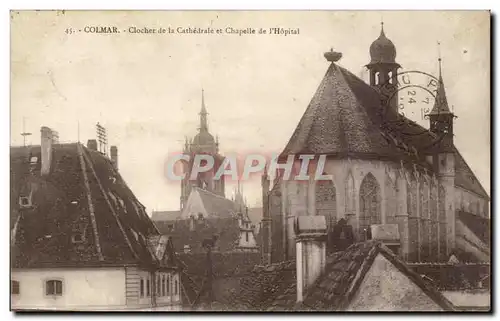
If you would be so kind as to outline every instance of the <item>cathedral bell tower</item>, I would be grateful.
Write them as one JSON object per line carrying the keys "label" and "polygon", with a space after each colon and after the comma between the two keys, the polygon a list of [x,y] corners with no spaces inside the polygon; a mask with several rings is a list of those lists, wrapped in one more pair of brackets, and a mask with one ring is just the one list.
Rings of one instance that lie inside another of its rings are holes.
{"label": "cathedral bell tower", "polygon": [[386,37],[383,26],[383,21],[381,24],[381,31],[379,37],[370,45],[370,55],[371,59],[370,63],[365,66],[369,69],[370,79],[370,85],[387,94],[390,98],[388,104],[392,110],[396,112],[398,111],[397,85],[397,75],[398,69],[402,67],[395,61],[396,55],[396,49],[394,43]]}
{"label": "cathedral bell tower", "polygon": [[[204,92],[202,89],[201,98],[201,106],[198,133],[189,142],[186,137],[183,153],[189,156],[190,161],[184,163],[184,172],[186,175],[181,184],[180,208],[182,210],[185,206],[193,186],[206,190],[218,195],[225,197],[225,189],[224,176],[216,179],[215,176],[217,170],[224,161],[224,157],[219,154],[219,141],[218,136],[215,140],[208,128],[208,113],[205,105]],[[191,171],[194,164],[193,161],[197,154],[206,154],[214,157],[214,165],[212,170],[205,172],[199,173],[195,179],[191,180]]]}

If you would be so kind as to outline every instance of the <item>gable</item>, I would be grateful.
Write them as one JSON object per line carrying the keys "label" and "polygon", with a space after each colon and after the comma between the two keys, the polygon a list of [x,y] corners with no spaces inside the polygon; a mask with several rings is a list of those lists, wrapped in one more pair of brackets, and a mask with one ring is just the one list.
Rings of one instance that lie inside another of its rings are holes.
{"label": "gable", "polygon": [[433,300],[416,284],[404,274],[385,257],[379,253],[376,257],[371,267],[365,276],[357,292],[348,306],[348,311],[442,311],[443,309]]}
{"label": "gable", "polygon": [[199,213],[204,214],[202,215],[206,218],[208,215],[207,211],[203,203],[199,193],[197,189],[193,189],[190,194],[186,203],[186,205],[182,211],[181,218],[184,219],[189,219],[191,215],[194,215],[196,219],[197,218]]}

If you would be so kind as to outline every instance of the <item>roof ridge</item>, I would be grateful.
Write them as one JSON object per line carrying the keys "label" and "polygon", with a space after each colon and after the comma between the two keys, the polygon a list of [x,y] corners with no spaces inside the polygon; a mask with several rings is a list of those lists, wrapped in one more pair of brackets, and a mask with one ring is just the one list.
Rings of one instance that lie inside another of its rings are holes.
{"label": "roof ridge", "polygon": [[[311,105],[315,98],[315,96],[322,97],[328,82],[329,77],[327,77],[334,69],[335,64],[332,62],[328,68],[318,88],[313,96],[309,105],[303,115],[303,118],[306,114],[307,110]],[[314,121],[317,117],[319,108],[318,107],[319,103],[320,105],[320,101],[319,99],[314,107],[313,107],[311,120],[307,129],[307,135],[305,135],[303,139],[304,141],[308,141],[309,138],[311,134],[311,130],[314,123]]]}
{"label": "roof ridge", "polygon": [[77,147],[77,151],[80,164],[80,167],[82,171],[84,184],[89,208],[89,214],[91,221],[93,231],[96,242],[96,248],[98,257],[100,261],[104,260],[100,243],[100,240],[97,228],[97,224],[95,216],[94,205],[92,201],[91,191],[86,168],[85,164],[84,153],[82,146],[78,142]]}
{"label": "roof ridge", "polygon": [[89,164],[89,166],[96,180],[102,195],[103,196],[115,219],[124,237],[126,242],[132,253],[138,260],[140,258],[139,257],[135,250],[134,250],[132,245],[115,211],[110,202],[108,197],[105,192],[103,187],[97,174],[94,169],[93,164],[89,157],[86,153],[82,153],[83,156]]}
{"label": "roof ridge", "polygon": [[234,204],[236,204],[235,202],[229,199],[224,196],[219,195],[210,191],[206,190],[196,186],[194,186],[195,189],[201,191],[205,192],[206,194],[220,198],[230,202]]}
{"label": "roof ridge", "polygon": [[422,290],[426,294],[435,302],[441,306],[445,310],[456,310],[455,305],[451,302],[442,294],[436,289],[432,286],[428,285],[423,279],[404,262],[398,257],[388,248],[384,245],[380,244],[379,248],[379,252],[402,273],[406,276]]}

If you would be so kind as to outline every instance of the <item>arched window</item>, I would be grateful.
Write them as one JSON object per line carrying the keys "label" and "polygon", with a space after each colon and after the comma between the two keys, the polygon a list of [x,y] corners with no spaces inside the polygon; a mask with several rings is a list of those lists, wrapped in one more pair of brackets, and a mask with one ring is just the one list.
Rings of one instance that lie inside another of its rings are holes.
{"label": "arched window", "polygon": [[346,214],[351,214],[355,213],[355,190],[354,179],[352,173],[353,172],[350,172],[347,177],[346,184],[345,183],[346,191],[345,189],[346,201],[346,207],[345,205]]}
{"label": "arched window", "polygon": [[336,220],[336,190],[333,181],[329,180],[319,180],[316,184],[315,198],[316,206],[316,214],[325,216],[328,227],[333,226]]}
{"label": "arched window", "polygon": [[370,226],[374,224],[381,224],[381,196],[380,187],[375,177],[370,173],[365,176],[362,182],[360,188],[360,209],[359,224],[361,235],[368,235],[364,233],[371,234]]}

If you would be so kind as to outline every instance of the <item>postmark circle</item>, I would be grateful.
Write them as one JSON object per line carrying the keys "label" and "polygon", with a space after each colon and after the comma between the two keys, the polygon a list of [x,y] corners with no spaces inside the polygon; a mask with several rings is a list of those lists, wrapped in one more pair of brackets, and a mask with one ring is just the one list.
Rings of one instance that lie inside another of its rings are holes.
{"label": "postmark circle", "polygon": [[406,71],[397,74],[391,77],[385,82],[378,86],[381,102],[381,120],[384,127],[389,130],[395,132],[399,135],[410,136],[415,136],[428,133],[428,129],[424,127],[423,121],[428,121],[430,113],[434,105],[437,96],[439,81],[436,77],[428,73],[420,71]]}

